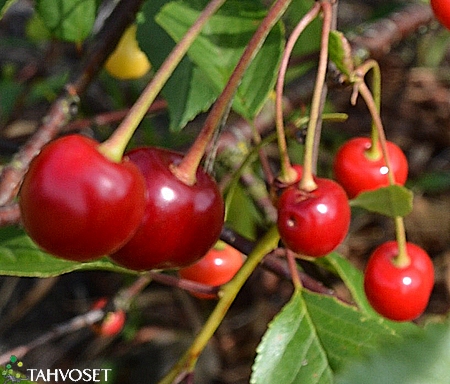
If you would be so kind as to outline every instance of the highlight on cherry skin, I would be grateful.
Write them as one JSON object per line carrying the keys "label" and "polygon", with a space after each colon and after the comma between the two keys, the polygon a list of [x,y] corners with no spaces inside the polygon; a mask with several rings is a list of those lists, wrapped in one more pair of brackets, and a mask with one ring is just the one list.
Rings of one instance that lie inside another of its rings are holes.
{"label": "highlight on cherry skin", "polygon": [[33,159],[23,181],[19,194],[19,204],[24,228],[33,241],[41,248],[51,254],[68,260],[85,261],[101,257],[111,253],[123,246],[134,234],[143,219],[146,195],[144,178],[137,167],[126,156],[119,162],[112,161],[99,152],[99,143],[91,138],[79,135],[69,135],[57,139],[44,146],[41,152]]}
{"label": "highlight on cherry skin", "polygon": [[398,254],[398,245],[396,241],[389,241],[377,247],[370,257],[364,273],[364,288],[368,301],[377,312],[388,319],[396,321],[411,321],[420,316],[426,309],[434,284],[434,269],[432,261],[426,252],[420,246],[407,242],[406,247],[411,262],[406,266],[399,266],[395,265],[395,259]]}
{"label": "highlight on cherry skin", "polygon": [[[349,198],[353,198],[362,192],[372,190],[389,185],[388,170],[380,149],[378,159],[372,159],[369,157],[371,145],[371,139],[364,137],[357,137],[349,140],[340,147],[337,152],[333,164],[333,168],[335,179],[344,189],[348,193]],[[396,184],[400,185],[404,185],[407,179],[408,171],[408,164],[407,159],[402,150],[393,142],[387,141],[386,144],[391,170]]]}
{"label": "highlight on cherry skin", "polygon": [[120,249],[110,255],[111,259],[124,267],[135,270],[148,270],[158,268],[178,268],[189,265],[202,257],[215,244],[219,237],[223,226],[224,216],[224,204],[222,196],[216,182],[200,166],[196,172],[196,182],[192,185],[188,185],[175,176],[171,168],[178,165],[183,158],[182,154],[166,149],[151,147],[142,147],[129,151],[126,156],[140,169],[146,181],[147,197],[145,204],[145,213],[140,226],[132,238]]}
{"label": "highlight on cherry skin", "polygon": [[278,214],[277,225],[281,239],[286,246],[293,251],[300,254],[315,257],[325,256],[337,248],[345,238],[348,232],[351,216],[350,208],[346,193],[341,186],[332,180],[323,178],[314,178],[318,188],[310,192],[303,191],[296,185],[286,188],[282,193],[278,201],[277,208]]}

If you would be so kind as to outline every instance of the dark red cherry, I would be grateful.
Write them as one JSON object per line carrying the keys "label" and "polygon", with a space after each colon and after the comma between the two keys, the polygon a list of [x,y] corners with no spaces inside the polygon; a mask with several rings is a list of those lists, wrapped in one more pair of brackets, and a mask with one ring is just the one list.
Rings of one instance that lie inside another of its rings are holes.
{"label": "dark red cherry", "polygon": [[45,146],[37,157],[32,161],[23,181],[19,195],[19,202],[23,226],[30,237],[43,249],[52,254],[69,260],[82,261],[93,259],[112,253],[125,244],[135,232],[143,217],[145,200],[145,182],[138,168],[126,158],[120,163],[113,162],[98,151],[99,142],[80,135],[70,135],[56,140]]}
{"label": "dark red cherry", "polygon": [[180,180],[172,173],[171,169],[182,161],[182,155],[172,151],[151,147],[134,149],[126,155],[138,166],[145,178],[147,187],[147,199],[144,218],[137,232],[127,244],[111,256],[114,261],[128,268],[135,270],[147,270],[157,268],[171,268],[189,265],[203,256],[216,242],[221,232],[224,218],[224,203],[216,182],[199,166],[196,175],[196,181],[193,185],[189,185]]}
{"label": "dark red cherry", "polygon": [[348,232],[351,214],[347,196],[342,187],[332,180],[321,178],[314,178],[318,188],[310,192],[301,190],[296,186],[288,187],[282,194],[278,202],[278,219],[277,224],[281,239],[286,246],[293,251],[300,254],[316,257],[324,256],[334,250],[344,239]]}

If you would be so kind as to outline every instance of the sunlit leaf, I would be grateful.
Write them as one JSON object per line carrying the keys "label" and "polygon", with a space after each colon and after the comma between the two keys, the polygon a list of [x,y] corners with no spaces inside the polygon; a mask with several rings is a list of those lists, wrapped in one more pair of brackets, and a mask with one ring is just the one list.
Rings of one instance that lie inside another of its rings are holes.
{"label": "sunlit leaf", "polygon": [[4,275],[30,277],[51,277],[78,270],[105,270],[126,273],[133,273],[133,272],[114,264],[106,258],[84,263],[70,261],[54,257],[39,249],[32,241],[29,237],[16,231],[1,229],[0,234],[0,275]]}
{"label": "sunlit leaf", "polygon": [[405,216],[411,212],[413,207],[413,193],[406,188],[398,185],[391,185],[393,186],[383,187],[376,190],[364,192],[360,193],[357,197],[350,201],[351,207],[360,207],[370,211],[391,217]]}

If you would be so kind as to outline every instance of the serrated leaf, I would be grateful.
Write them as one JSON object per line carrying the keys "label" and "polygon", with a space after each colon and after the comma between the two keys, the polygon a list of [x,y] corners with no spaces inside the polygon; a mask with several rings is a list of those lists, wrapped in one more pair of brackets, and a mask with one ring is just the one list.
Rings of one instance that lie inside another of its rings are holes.
{"label": "serrated leaf", "polygon": [[88,36],[91,31],[95,21],[97,6],[97,0],[36,0],[36,10],[47,28],[51,33],[55,37],[62,40],[79,43],[83,41]]}
{"label": "serrated leaf", "polygon": [[301,292],[295,292],[288,303],[270,324],[269,328],[257,350],[258,354],[255,361],[250,382],[254,384],[281,384],[306,383],[310,384],[321,383],[332,383],[332,373],[328,364],[327,358],[318,338],[304,302]]}
{"label": "serrated leaf", "polygon": [[[266,13],[264,8],[258,3],[248,0],[232,1],[225,3],[217,14],[213,16],[191,47],[188,53],[189,58],[207,75],[211,84],[219,95],[238,61],[247,44]],[[251,119],[258,113],[273,87],[282,50],[282,26],[278,24],[271,32],[247,71],[238,90],[232,107],[246,118]],[[178,1],[170,3],[163,7],[156,17],[157,22],[168,32],[175,41],[179,41],[200,14],[201,9],[194,8],[188,1]]]}
{"label": "serrated leaf", "polygon": [[113,271],[123,273],[132,273],[134,272],[118,266],[105,258],[85,263],[70,261],[54,257],[39,249],[32,241],[29,237],[23,234],[19,234],[14,231],[3,231],[2,228],[1,235],[4,240],[0,240],[0,275],[4,275],[24,277],[51,277],[74,271],[83,270],[102,270]]}
{"label": "serrated leaf", "polygon": [[329,42],[328,49],[330,60],[332,60],[336,66],[339,71],[347,76],[349,76],[353,73],[354,69],[354,64],[352,56],[352,52],[351,47],[348,41],[345,37],[343,33],[335,30],[330,32],[329,38]]}
{"label": "serrated leaf", "polygon": [[354,306],[348,305],[336,299],[336,298],[314,293],[304,290],[303,295],[307,308],[310,317],[321,344],[326,353],[329,364],[333,371],[338,371],[348,362],[358,357],[362,353],[371,350],[376,349],[380,340],[398,339],[402,337],[403,333],[408,331],[415,326],[410,323],[399,323],[392,327],[392,323],[380,317],[373,317],[361,312]]}
{"label": "serrated leaf", "polygon": [[365,354],[359,359],[346,367],[336,378],[337,384],[427,384],[448,384],[450,380],[450,327],[448,323],[442,324],[429,324],[424,330],[418,329],[400,340],[391,340],[380,345],[369,354]]}
{"label": "serrated leaf", "polygon": [[411,212],[413,207],[413,193],[406,188],[398,185],[390,185],[392,186],[383,187],[373,191],[368,191],[360,193],[357,197],[350,201],[350,205],[353,207],[358,207],[387,216],[392,217],[405,216]]}

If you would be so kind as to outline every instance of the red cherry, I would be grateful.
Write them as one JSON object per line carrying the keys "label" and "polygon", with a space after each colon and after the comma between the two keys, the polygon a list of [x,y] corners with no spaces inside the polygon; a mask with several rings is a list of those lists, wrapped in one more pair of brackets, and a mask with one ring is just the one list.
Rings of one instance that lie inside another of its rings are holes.
{"label": "red cherry", "polygon": [[450,29],[450,3],[446,0],[432,0],[430,1],[431,7],[436,18],[442,25],[448,29]]}
{"label": "red cherry", "polygon": [[[223,248],[211,248],[206,255],[192,265],[179,270],[179,274],[181,278],[212,286],[220,286],[230,281],[241,267],[244,261],[243,256],[240,252],[228,244],[224,244]],[[211,295],[193,292],[192,294],[198,298],[207,299],[214,299],[215,295]]]}
{"label": "red cherry", "polygon": [[56,140],[45,146],[40,153],[31,163],[20,190],[19,201],[24,228],[32,239],[44,250],[56,256],[71,260],[82,261],[93,259],[113,252],[125,244],[135,232],[143,217],[145,200],[145,182],[137,167],[125,158],[121,163],[116,163],[108,159],[98,151],[98,143],[92,139],[78,135],[70,135]]}
{"label": "red cherry", "polygon": [[432,262],[427,253],[420,247],[411,243],[407,243],[407,252],[410,258],[410,264],[405,267],[396,266],[393,261],[398,253],[398,246],[396,241],[389,241],[378,247],[372,254],[366,267],[364,279],[364,288],[369,302],[378,313],[387,318],[396,321],[408,321],[416,319],[425,311],[434,283],[434,270]]}
{"label": "red cherry", "polygon": [[341,186],[332,180],[321,178],[315,178],[317,187],[314,191],[308,192],[299,189],[295,186],[288,187],[282,194],[278,202],[278,219],[277,224],[281,239],[288,248],[297,253],[315,257],[324,256],[334,250],[344,239],[348,232],[351,214],[346,193]]}
{"label": "red cherry", "polygon": [[[349,198],[354,198],[360,193],[364,191],[374,190],[380,187],[389,185],[389,180],[387,174],[388,169],[382,156],[377,160],[372,160],[367,157],[367,152],[371,145],[371,140],[368,138],[358,137],[347,141],[338,151],[335,158],[333,166],[335,178],[341,184],[348,194]],[[408,162],[402,150],[395,144],[388,141],[386,144],[392,171],[397,184],[402,185],[406,182],[408,171]]]}
{"label": "red cherry", "polygon": [[128,153],[129,159],[138,166],[146,180],[148,194],[145,211],[144,218],[137,232],[126,245],[111,256],[114,261],[130,269],[137,270],[147,270],[157,268],[170,268],[186,266],[201,258],[216,242],[222,229],[224,217],[224,203],[217,185],[213,179],[199,167],[197,171],[195,185],[189,185],[176,178],[170,168],[180,163],[183,155],[175,152],[163,149],[149,147],[136,149]]}
{"label": "red cherry", "polygon": [[[117,310],[113,312],[108,312],[100,323],[93,324],[92,328],[94,332],[101,336],[114,336],[121,332],[124,326],[126,319],[126,313],[122,310]],[[100,298],[92,307],[92,309],[102,309],[106,306],[107,302],[107,298]]]}

